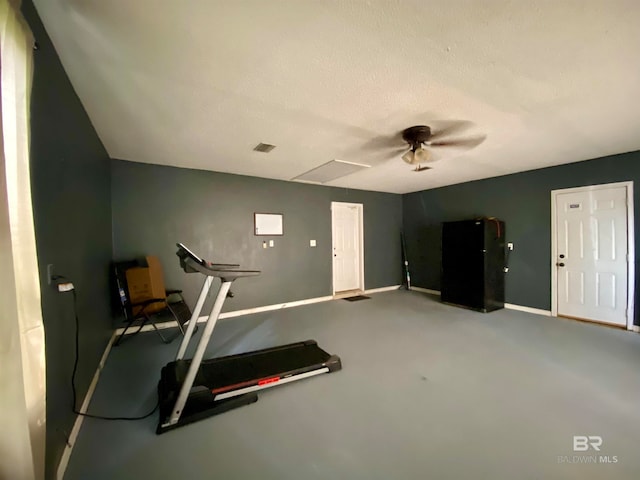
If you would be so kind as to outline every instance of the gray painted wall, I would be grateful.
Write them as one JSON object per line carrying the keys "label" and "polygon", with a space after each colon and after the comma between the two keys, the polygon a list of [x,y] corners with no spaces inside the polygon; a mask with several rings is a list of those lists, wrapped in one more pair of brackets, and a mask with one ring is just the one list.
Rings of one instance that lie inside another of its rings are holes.
{"label": "gray painted wall", "polygon": [[[262,274],[257,277],[238,280],[232,288],[236,296],[225,303],[225,311],[261,306],[328,295],[332,294],[331,201],[364,203],[365,254],[365,285],[367,289],[401,284],[400,234],[402,226],[402,199],[400,195],[334,188],[219,173],[112,160],[113,235],[114,257],[121,260],[155,254],[161,258],[168,288],[183,288],[188,303],[194,306],[203,278],[197,274],[187,275],[180,269],[176,254],[175,242],[182,242],[204,258],[222,263],[238,263],[247,268],[261,270]],[[253,235],[253,212],[284,214],[284,236],[262,237]],[[275,240],[275,247],[262,249],[262,241]],[[311,239],[317,240],[317,248],[308,246]]]}
{"label": "gray painted wall", "polygon": [[77,377],[78,398],[82,400],[110,336],[111,319],[109,307],[108,267],[111,255],[110,161],[66,75],[55,51],[31,2],[24,1],[23,12],[40,47],[34,54],[34,74],[31,107],[31,183],[46,342],[47,382],[47,429],[46,478],[53,478],[73,422],[70,382],[74,358],[74,327],[73,300],[71,294],[59,294],[46,283],[46,264],[54,264],[55,272],[69,277],[75,285],[78,298],[78,312],[81,324],[79,369]]}
{"label": "gray painted wall", "polygon": [[[495,215],[507,221],[508,240],[516,243],[507,280],[507,302],[549,310],[550,304],[550,190],[606,182],[640,179],[639,152],[415,193],[404,196],[299,184],[232,175],[118,161],[110,161],[66,75],[31,2],[25,1],[22,9],[41,48],[36,52],[32,105],[32,187],[47,350],[47,479],[53,476],[73,421],[69,381],[73,360],[73,312],[71,296],[58,294],[45,283],[46,264],[54,263],[56,272],[72,279],[76,287],[81,328],[78,397],[82,399],[111,332],[107,266],[112,258],[123,259],[153,253],[161,256],[168,286],[184,289],[187,300],[192,306],[202,281],[197,275],[186,275],[179,269],[174,244],[180,240],[207,258],[223,262],[235,262],[264,272],[260,277],[238,281],[233,290],[237,297],[227,302],[225,311],[322,296],[331,294],[331,201],[364,203],[366,289],[394,285],[402,282],[399,235],[404,221],[413,285],[440,289],[440,222],[482,215]],[[252,216],[255,211],[284,213],[286,234],[282,237],[254,237]],[[262,249],[262,240],[275,239],[275,248]],[[636,238],[640,244],[640,221],[636,223]],[[317,239],[318,247],[309,248],[309,239]],[[640,194],[636,193],[635,206],[639,213]]]}
{"label": "gray painted wall", "polygon": [[[640,151],[609,157],[531,171],[408,194],[403,197],[403,211],[412,283],[417,286],[440,290],[441,246],[441,222],[471,218],[478,216],[496,216],[506,222],[507,242],[514,242],[515,248],[511,255],[509,271],[506,278],[506,302],[547,310],[551,310],[551,190],[623,181],[636,181],[634,195],[636,252],[640,253],[640,191]],[[640,314],[636,308],[636,325]],[[636,287],[636,303],[640,294]]]}

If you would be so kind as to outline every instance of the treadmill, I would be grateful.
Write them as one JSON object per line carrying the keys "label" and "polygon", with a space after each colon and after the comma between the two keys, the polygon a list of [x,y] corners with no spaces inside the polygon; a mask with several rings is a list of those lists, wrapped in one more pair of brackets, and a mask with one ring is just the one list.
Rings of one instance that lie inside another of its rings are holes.
{"label": "treadmill", "polygon": [[[242,406],[258,401],[257,391],[325,373],[341,370],[341,361],[338,356],[330,354],[318,347],[317,343],[311,340],[239,354],[205,360],[203,357],[226,297],[231,295],[230,288],[235,279],[259,275],[260,271],[239,269],[239,264],[212,264],[200,258],[182,244],[177,244],[180,264],[186,273],[199,273],[205,276],[204,283],[175,360],[163,367],[158,387],[160,416],[156,433],[160,434],[179,427]],[[214,278],[220,278],[221,285],[193,358],[183,359]]]}

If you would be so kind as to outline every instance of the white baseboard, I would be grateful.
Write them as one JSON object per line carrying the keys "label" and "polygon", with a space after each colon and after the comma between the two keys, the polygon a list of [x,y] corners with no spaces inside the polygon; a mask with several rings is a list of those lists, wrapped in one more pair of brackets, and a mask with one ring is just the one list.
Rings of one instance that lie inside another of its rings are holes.
{"label": "white baseboard", "polygon": [[439,291],[425,288],[412,286],[411,288],[410,286],[410,290],[415,291],[426,293],[428,294],[440,296],[441,292]]}
{"label": "white baseboard", "polygon": [[[156,323],[157,330],[172,328],[176,328],[177,326],[176,321],[170,321],[166,322]],[[154,330],[153,326],[149,324],[145,324],[139,332],[148,332]],[[128,329],[126,335],[130,335],[138,332],[139,327],[135,326]],[[121,327],[115,330],[115,334],[119,336],[123,333],[125,327]]]}
{"label": "white baseboard", "polygon": [[530,313],[546,316],[552,316],[551,311],[524,306],[513,304],[505,303],[504,306],[507,309],[515,310]]}
{"label": "white baseboard", "polygon": [[[271,305],[227,312],[220,313],[219,319],[232,318],[245,315],[265,312],[311,304],[334,300],[334,296],[325,296]],[[365,290],[365,294],[370,294],[388,291],[397,290],[401,285],[394,285],[393,286],[383,287],[369,290]],[[169,322],[156,323],[157,329],[175,328],[177,324],[173,321]],[[145,325],[140,332],[154,331],[153,325]],[[198,323],[206,322],[208,316],[199,316]],[[123,327],[116,329],[116,335],[120,335],[124,331]],[[137,327],[128,330],[127,335],[137,332]]]}
{"label": "white baseboard", "polygon": [[[56,477],[58,480],[62,480],[64,476],[71,454],[84,419],[83,415],[77,415],[76,419],[69,436],[67,444],[64,450],[58,466]],[[107,345],[82,403],[80,410],[81,413],[86,413],[97,385],[100,374],[104,366],[113,344],[116,337],[116,332],[114,332],[111,337]]]}
{"label": "white baseboard", "polygon": [[[515,310],[546,316],[551,316],[551,311],[524,306],[509,303],[505,303],[504,306],[507,309]],[[420,287],[416,287],[412,286],[411,290],[430,294],[440,296],[441,292],[440,291],[428,289]]]}
{"label": "white baseboard", "polygon": [[400,285],[394,285],[392,286],[384,287],[366,290],[365,289],[365,294],[370,294],[383,292],[397,290],[402,286]]}
{"label": "white baseboard", "polygon": [[333,300],[333,296],[324,296],[296,301],[270,305],[229,312],[221,313],[219,317],[220,319],[231,318],[250,314],[259,313],[276,310],[317,303]]}

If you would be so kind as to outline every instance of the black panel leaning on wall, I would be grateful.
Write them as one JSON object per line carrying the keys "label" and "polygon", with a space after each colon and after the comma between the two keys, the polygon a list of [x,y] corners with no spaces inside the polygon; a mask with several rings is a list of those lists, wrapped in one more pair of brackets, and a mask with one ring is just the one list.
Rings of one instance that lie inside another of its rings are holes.
{"label": "black panel leaning on wall", "polygon": [[[636,188],[634,194],[634,212],[640,212],[640,194],[637,187],[640,182],[640,151],[623,154],[460,184],[403,195],[403,212],[412,282],[416,286],[436,290],[440,289],[441,222],[493,215],[507,222],[508,240],[516,245],[510,256],[510,269],[506,277],[506,302],[546,310],[551,310],[551,190],[634,180]],[[636,256],[640,251],[640,221],[635,220],[635,242]],[[635,323],[640,324],[640,313],[636,307]],[[636,287],[636,304],[640,294],[640,290]],[[640,274],[636,265],[636,280]]]}
{"label": "black panel leaning on wall", "polygon": [[34,53],[34,72],[31,103],[31,184],[46,348],[47,380],[47,421],[46,478],[54,478],[64,448],[75,418],[71,410],[72,399],[70,380],[74,359],[74,327],[73,302],[71,294],[61,294],[46,283],[47,264],[54,264],[54,272],[69,277],[75,285],[78,301],[78,312],[81,323],[80,346],[80,362],[76,380],[78,399],[82,400],[110,337],[112,324],[109,307],[108,267],[112,252],[111,235],[110,165],[109,158],[74,91],[31,1],[23,1],[22,10],[40,47]]}
{"label": "black panel leaning on wall", "polygon": [[[197,170],[112,160],[112,201],[114,252],[115,259],[122,260],[154,254],[159,256],[163,266],[167,287],[184,289],[187,304],[194,304],[203,281],[198,275],[186,275],[180,268],[175,252],[175,242],[182,242],[204,258],[223,263],[237,263],[247,268],[262,270],[261,276],[238,280],[232,288],[236,296],[225,303],[225,311],[242,309],[332,295],[331,213],[331,201],[360,203],[364,204],[365,256],[365,287],[369,289],[401,284],[400,235],[402,227],[402,199],[401,195],[320,186]],[[253,230],[253,216],[255,212],[284,214],[284,235],[271,237],[255,236]],[[261,248],[264,240],[274,240],[274,248]],[[318,246],[310,247],[309,240],[316,240]]]}

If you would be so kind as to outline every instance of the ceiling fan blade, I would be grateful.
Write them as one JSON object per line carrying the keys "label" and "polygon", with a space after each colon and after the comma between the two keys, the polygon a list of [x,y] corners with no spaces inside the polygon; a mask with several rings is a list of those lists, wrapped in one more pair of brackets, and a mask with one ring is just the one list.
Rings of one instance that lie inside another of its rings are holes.
{"label": "ceiling fan blade", "polygon": [[474,137],[463,139],[456,139],[437,141],[432,141],[428,142],[428,147],[448,147],[469,149],[477,146],[484,142],[486,135]]}
{"label": "ceiling fan blade", "polygon": [[400,132],[390,136],[380,136],[372,138],[362,145],[362,150],[375,150],[377,151],[385,149],[394,149],[394,150],[402,148],[407,149],[406,143],[402,138],[401,132]]}
{"label": "ceiling fan blade", "polygon": [[388,151],[382,152],[378,155],[375,156],[382,160],[387,160],[389,159],[398,157],[408,151],[409,147],[404,147],[400,148],[397,148],[391,151]]}
{"label": "ceiling fan blade", "polygon": [[468,129],[474,126],[474,123],[470,121],[460,120],[452,120],[454,121],[432,122],[433,126],[431,128],[431,135],[428,140],[438,140],[453,134],[459,133]]}

